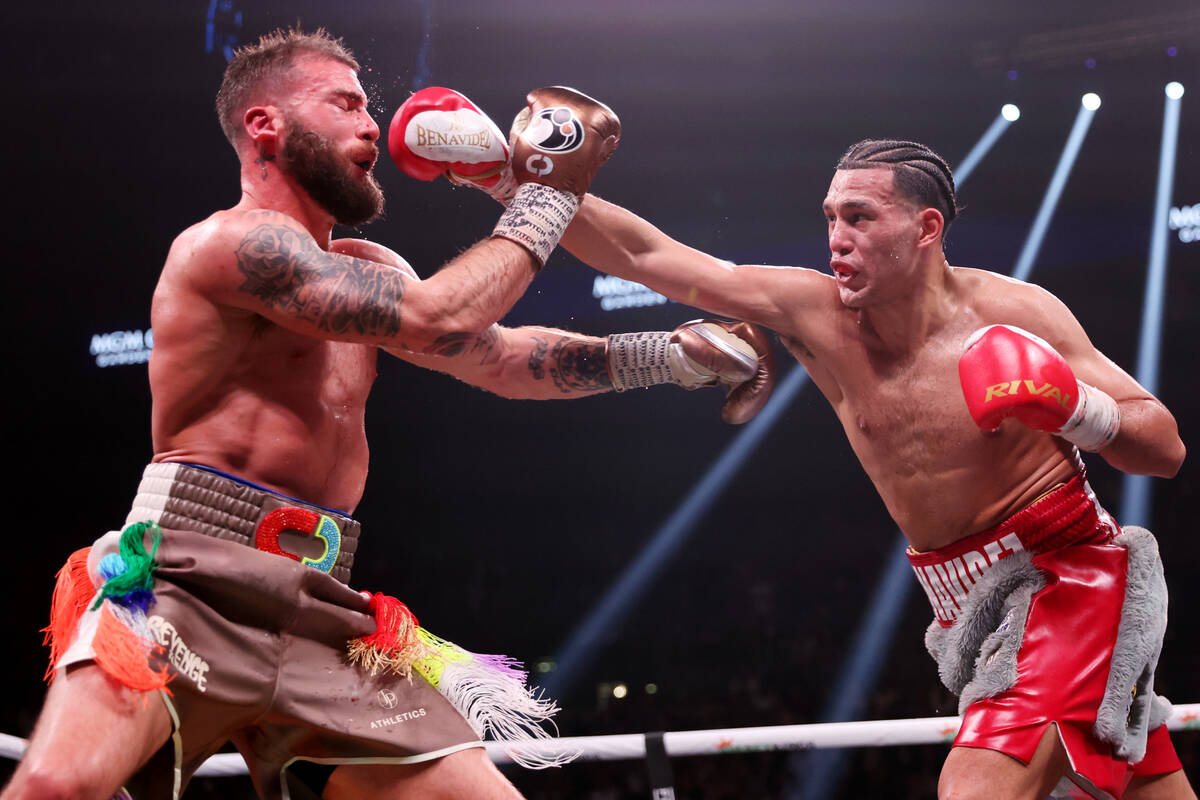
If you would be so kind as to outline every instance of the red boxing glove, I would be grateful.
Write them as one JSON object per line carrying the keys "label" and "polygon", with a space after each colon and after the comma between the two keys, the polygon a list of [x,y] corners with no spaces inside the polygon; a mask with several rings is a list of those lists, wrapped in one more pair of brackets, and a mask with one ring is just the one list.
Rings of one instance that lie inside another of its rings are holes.
{"label": "red boxing glove", "polygon": [[516,187],[509,166],[510,148],[504,136],[498,128],[483,112],[461,93],[442,87],[428,87],[413,94],[397,110],[388,130],[388,150],[393,160],[402,171],[416,179],[430,181],[443,174],[454,183],[475,186],[500,199],[511,196]]}
{"label": "red boxing glove", "polygon": [[960,381],[970,414],[979,427],[989,431],[997,428],[1006,417],[1013,417],[1030,428],[1059,435],[1084,450],[1097,451],[1111,442],[1119,429],[1120,416],[1115,401],[1107,394],[1076,379],[1069,365],[1051,345],[1029,332],[1012,326],[993,325],[975,331],[968,339],[958,365]]}

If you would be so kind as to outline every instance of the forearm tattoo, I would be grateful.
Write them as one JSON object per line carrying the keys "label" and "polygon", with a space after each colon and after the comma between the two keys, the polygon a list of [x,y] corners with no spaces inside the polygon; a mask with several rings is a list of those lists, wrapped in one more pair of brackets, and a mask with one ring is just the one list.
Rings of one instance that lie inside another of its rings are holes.
{"label": "forearm tattoo", "polygon": [[555,384],[563,394],[582,391],[593,391],[612,387],[611,379],[608,373],[606,357],[606,348],[604,343],[590,343],[574,342],[565,338],[559,340],[550,350],[551,365],[550,374]]}
{"label": "forearm tattoo", "polygon": [[535,380],[541,380],[545,377],[544,363],[546,359],[548,350],[548,342],[536,337],[531,337],[534,343],[534,348],[529,357],[528,362],[528,366],[532,375]]}
{"label": "forearm tattoo", "polygon": [[471,332],[458,332],[443,335],[422,351],[426,354],[447,357],[454,357],[465,354],[478,356],[480,365],[495,361],[498,357],[495,348],[499,338],[499,331],[497,325],[493,325],[478,335]]}
{"label": "forearm tattoo", "polygon": [[321,330],[336,334],[354,333],[380,337],[394,336],[401,331],[400,305],[405,291],[405,277],[398,270],[359,258],[335,257],[319,248],[312,238],[286,226],[263,224],[256,227],[245,236],[236,252],[238,268],[247,280],[238,289],[257,298],[269,308],[309,322]]}

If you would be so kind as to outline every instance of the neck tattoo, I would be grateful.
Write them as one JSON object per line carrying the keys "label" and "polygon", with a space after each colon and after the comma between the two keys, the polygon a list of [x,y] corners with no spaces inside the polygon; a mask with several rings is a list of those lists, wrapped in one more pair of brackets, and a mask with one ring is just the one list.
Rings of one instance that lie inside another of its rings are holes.
{"label": "neck tattoo", "polygon": [[253,162],[261,166],[261,179],[266,180],[268,175],[266,165],[266,163],[275,159],[275,155],[268,155],[263,153]]}

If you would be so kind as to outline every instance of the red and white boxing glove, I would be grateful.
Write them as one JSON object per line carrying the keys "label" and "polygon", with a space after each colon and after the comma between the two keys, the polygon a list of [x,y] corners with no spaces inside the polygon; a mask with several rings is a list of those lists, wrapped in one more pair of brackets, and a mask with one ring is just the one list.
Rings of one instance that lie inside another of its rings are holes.
{"label": "red and white boxing glove", "polygon": [[420,180],[431,181],[442,175],[456,184],[479,188],[506,205],[517,189],[510,163],[510,147],[502,132],[479,108],[461,93],[442,87],[429,87],[412,94],[394,114],[388,133],[388,150],[393,160],[404,173]]}
{"label": "red and white boxing glove", "polygon": [[1013,417],[1029,427],[1058,435],[1085,451],[1097,451],[1110,444],[1119,429],[1120,413],[1115,400],[1103,391],[1077,380],[1068,364],[1050,344],[1030,332],[1009,325],[991,325],[976,331],[969,337],[959,361],[960,382],[972,418],[983,430],[995,430],[1006,417]]}
{"label": "red and white boxing glove", "polygon": [[722,410],[722,419],[733,424],[743,424],[759,412],[769,399],[775,377],[775,360],[766,333],[760,327],[744,322],[729,322],[717,320],[695,320],[681,325],[672,331],[652,331],[609,335],[607,340],[606,357],[609,375],[617,392],[664,383],[674,383],[688,389],[710,386],[720,386],[726,388],[727,398]]}

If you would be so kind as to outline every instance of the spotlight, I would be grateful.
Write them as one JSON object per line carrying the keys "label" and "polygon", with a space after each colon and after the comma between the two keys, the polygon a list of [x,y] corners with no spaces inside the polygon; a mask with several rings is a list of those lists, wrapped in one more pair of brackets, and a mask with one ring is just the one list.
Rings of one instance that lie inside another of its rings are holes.
{"label": "spotlight", "polygon": [[1101,106],[1101,99],[1097,94],[1089,92],[1084,95],[1083,96],[1081,101],[1084,108],[1090,111],[1095,111]]}
{"label": "spotlight", "polygon": [[1182,84],[1178,82],[1172,81],[1166,85],[1165,90],[1166,95],[1169,99],[1178,100],[1184,95],[1184,88]]}
{"label": "spotlight", "polygon": [[1002,108],[1001,113],[1004,119],[1012,123],[1020,118],[1020,110],[1015,104],[1005,104]]}

